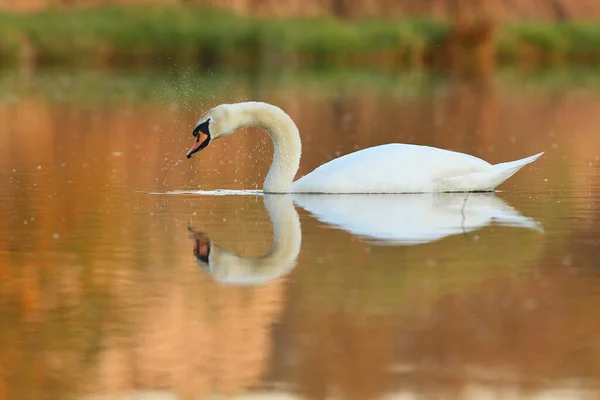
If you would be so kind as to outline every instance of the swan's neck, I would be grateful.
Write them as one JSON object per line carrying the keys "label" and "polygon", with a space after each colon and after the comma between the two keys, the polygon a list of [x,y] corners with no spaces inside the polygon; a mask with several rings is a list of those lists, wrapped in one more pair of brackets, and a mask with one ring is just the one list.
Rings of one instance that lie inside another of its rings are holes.
{"label": "swan's neck", "polygon": [[272,140],[274,147],[273,161],[264,182],[263,189],[265,193],[290,193],[294,177],[299,167],[301,152],[301,142],[298,129],[293,120],[284,111],[277,107],[266,103],[254,102],[240,104],[240,128],[252,126],[264,129]]}
{"label": "swan's neck", "polygon": [[217,248],[215,253],[211,252],[210,271],[217,281],[224,283],[241,284],[261,284],[273,279],[287,274],[294,268],[301,246],[301,228],[298,215],[293,205],[291,195],[265,195],[263,199],[273,227],[273,243],[268,253],[259,257],[248,257],[240,256],[226,249]]}

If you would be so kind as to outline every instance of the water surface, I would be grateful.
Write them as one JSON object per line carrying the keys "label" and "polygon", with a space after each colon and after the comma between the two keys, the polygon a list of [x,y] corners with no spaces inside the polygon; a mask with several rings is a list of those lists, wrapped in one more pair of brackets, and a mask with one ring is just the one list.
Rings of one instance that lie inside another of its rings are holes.
{"label": "water surface", "polygon": [[[277,77],[273,82],[260,76],[174,76],[137,72],[104,74],[91,71],[41,71],[30,74],[7,71],[1,80],[0,121],[0,321],[0,398],[20,399],[207,398],[410,398],[596,398],[600,373],[600,323],[596,315],[600,302],[600,86],[569,81],[561,74],[547,79],[499,76],[485,82],[467,83],[416,74],[386,77],[363,75]],[[298,124],[304,144],[299,177],[334,157],[365,147],[391,142],[426,144],[469,153],[496,163],[547,151],[543,157],[511,178],[496,194],[376,196],[270,196],[259,193],[273,151],[266,136],[254,128],[214,144],[190,160],[185,159],[195,121],[212,104],[252,99],[268,101],[285,108]],[[253,191],[240,195],[205,193],[216,189]]]}

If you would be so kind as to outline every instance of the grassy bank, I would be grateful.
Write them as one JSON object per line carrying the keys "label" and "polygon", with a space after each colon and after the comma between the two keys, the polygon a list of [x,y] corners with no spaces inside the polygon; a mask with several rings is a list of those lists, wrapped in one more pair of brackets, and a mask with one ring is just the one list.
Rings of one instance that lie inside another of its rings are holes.
{"label": "grassy bank", "polygon": [[432,22],[407,21],[400,24],[368,22],[358,24],[346,23],[332,19],[294,20],[264,20],[241,16],[204,7],[160,6],[128,7],[103,6],[50,11],[28,15],[0,15],[0,56],[5,63],[15,63],[21,58],[34,57],[37,63],[122,63],[126,64],[141,63],[183,63],[210,66],[232,63],[244,67],[268,64],[293,64],[308,65],[329,64],[334,62],[373,63],[373,59],[389,53],[407,60],[421,57],[423,52],[440,44],[447,29],[444,25]]}
{"label": "grassy bank", "polygon": [[[101,6],[48,11],[41,13],[21,15],[0,14],[0,62],[7,65],[29,62],[38,64],[135,65],[195,65],[204,67],[230,65],[245,68],[284,65],[317,67],[327,65],[375,66],[379,68],[439,64],[450,57],[458,42],[463,51],[473,45],[468,35],[462,40],[448,24],[437,21],[410,20],[394,21],[342,21],[329,18],[285,20],[268,20],[237,15],[204,7],[180,6],[151,6],[135,7]],[[600,25],[527,23],[503,27],[489,45],[495,46],[499,61],[509,63],[524,60],[540,63],[553,63],[574,61],[587,63],[600,61]]]}
{"label": "grassy bank", "polygon": [[600,24],[596,23],[555,22],[557,23],[527,22],[506,25],[500,32],[496,40],[496,48],[498,59],[501,63],[514,62],[521,60],[527,62],[542,64],[559,64],[566,63],[595,65],[600,63]]}

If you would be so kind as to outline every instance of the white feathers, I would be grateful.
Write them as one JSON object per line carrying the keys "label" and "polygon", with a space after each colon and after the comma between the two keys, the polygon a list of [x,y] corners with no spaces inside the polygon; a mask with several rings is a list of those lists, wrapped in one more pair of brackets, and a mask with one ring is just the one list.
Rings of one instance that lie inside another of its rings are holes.
{"label": "white feathers", "polygon": [[283,110],[270,104],[258,102],[219,105],[209,112],[212,137],[226,136],[243,127],[255,126],[266,130],[274,143],[274,158],[263,186],[265,193],[419,193],[492,191],[521,168],[539,158],[543,153],[519,160],[494,165],[471,155],[425,146],[402,144],[389,144],[368,148],[345,155],[322,165],[293,183],[293,178],[298,170],[301,153],[300,135],[294,122]]}

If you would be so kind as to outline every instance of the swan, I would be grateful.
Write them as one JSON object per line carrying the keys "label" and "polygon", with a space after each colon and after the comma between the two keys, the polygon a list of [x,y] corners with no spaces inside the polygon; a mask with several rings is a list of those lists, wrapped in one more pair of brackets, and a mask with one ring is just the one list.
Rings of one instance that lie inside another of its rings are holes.
{"label": "swan", "polygon": [[194,254],[198,263],[218,282],[222,284],[250,285],[261,284],[287,274],[295,267],[302,240],[300,220],[294,207],[291,195],[264,195],[263,200],[272,225],[274,238],[271,248],[264,256],[252,257],[241,256],[212,242],[205,234],[188,227],[188,231],[194,242]]}
{"label": "swan", "polygon": [[196,140],[187,153],[187,158],[206,147],[211,141],[231,135],[239,129],[252,126],[265,130],[272,140],[274,147],[273,160],[263,185],[264,193],[407,193],[492,191],[524,166],[537,160],[544,152],[519,160],[493,165],[481,159],[467,154],[426,146],[407,144],[386,144],[360,150],[329,161],[293,183],[293,179],[298,171],[301,154],[301,142],[298,129],[290,116],[277,106],[262,102],[243,102],[231,104],[221,104],[209,110],[198,122],[192,133]]}
{"label": "swan", "polygon": [[493,193],[425,193],[423,194],[389,194],[383,195],[361,194],[346,194],[331,196],[312,194],[294,194],[294,202],[307,211],[320,221],[330,226],[344,230],[380,245],[395,245],[410,246],[438,241],[446,237],[478,230],[492,223],[502,226],[523,228],[543,232],[541,224],[533,219],[522,215]]}

